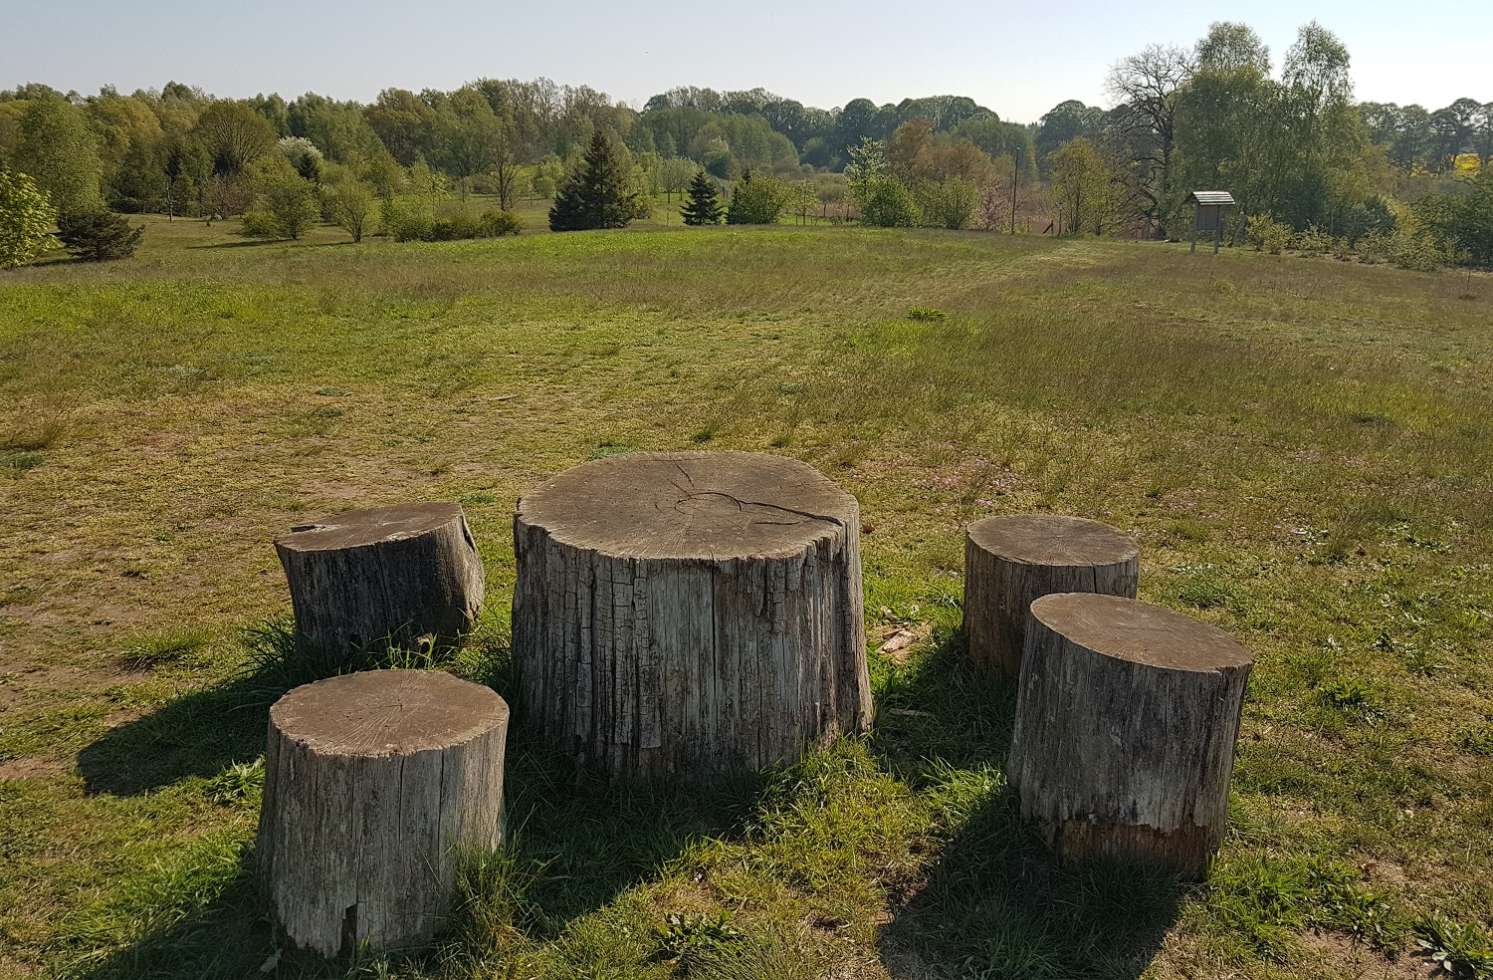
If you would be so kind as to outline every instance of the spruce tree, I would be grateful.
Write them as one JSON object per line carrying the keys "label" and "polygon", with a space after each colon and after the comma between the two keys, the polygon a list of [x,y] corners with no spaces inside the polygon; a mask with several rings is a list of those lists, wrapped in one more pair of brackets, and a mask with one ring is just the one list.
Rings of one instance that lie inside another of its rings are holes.
{"label": "spruce tree", "polygon": [[133,228],[123,216],[107,211],[64,213],[58,219],[59,237],[67,249],[83,261],[101,261],[125,258],[132,256],[143,235],[143,226]]}
{"label": "spruce tree", "polygon": [[551,230],[560,231],[624,227],[633,219],[636,203],[629,171],[621,157],[605,134],[597,130],[580,166],[567,176],[557,193],[549,215]]}
{"label": "spruce tree", "polygon": [[722,210],[716,186],[713,181],[702,168],[696,174],[688,188],[689,201],[680,209],[684,224],[689,225],[718,224],[722,218]]}

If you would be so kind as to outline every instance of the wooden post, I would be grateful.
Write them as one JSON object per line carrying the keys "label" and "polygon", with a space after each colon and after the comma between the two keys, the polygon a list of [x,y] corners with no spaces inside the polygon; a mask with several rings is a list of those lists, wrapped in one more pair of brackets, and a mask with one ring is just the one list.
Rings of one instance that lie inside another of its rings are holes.
{"label": "wooden post", "polygon": [[1019,153],[1013,152],[1013,180],[1011,200],[1011,216],[1010,227],[1011,235],[1015,236],[1016,230],[1017,186],[1019,179],[1020,157]]}
{"label": "wooden post", "polygon": [[291,690],[270,711],[264,791],[256,855],[276,921],[293,944],[329,957],[349,954],[362,943],[387,950],[424,942],[441,929],[452,904],[459,859],[465,851],[492,850],[501,840],[502,784],[508,707],[493,691],[437,671],[380,670],[343,675]]}
{"label": "wooden post", "polygon": [[1008,771],[1024,817],[1035,821],[1059,856],[1078,859],[1096,857],[1150,863],[1187,876],[1203,876],[1223,836],[1240,713],[1252,659],[1238,643],[1216,628],[1162,608],[1120,597],[1072,593],[1045,596],[1032,603]]}
{"label": "wooden post", "polygon": [[682,452],[610,457],[570,469],[519,500],[515,521],[517,580],[513,603],[514,652],[529,726],[584,762],[615,773],[702,776],[795,760],[809,746],[839,732],[865,732],[871,719],[859,550],[859,513],[855,499],[811,467],[790,459],[738,452]]}
{"label": "wooden post", "polygon": [[1012,682],[1019,678],[1029,607],[1033,600],[1053,592],[1095,592],[1131,597],[1138,593],[1139,547],[1132,538],[1105,524],[1081,518],[1045,515],[991,517],[971,524],[966,530],[964,624],[969,656],[978,667],[997,670]]}
{"label": "wooden post", "polygon": [[298,634],[314,646],[328,651],[357,650],[385,642],[408,644],[427,636],[448,643],[470,628],[480,608],[484,586],[484,568],[458,503],[420,503],[342,513],[293,528],[291,534],[274,541],[290,587]]}

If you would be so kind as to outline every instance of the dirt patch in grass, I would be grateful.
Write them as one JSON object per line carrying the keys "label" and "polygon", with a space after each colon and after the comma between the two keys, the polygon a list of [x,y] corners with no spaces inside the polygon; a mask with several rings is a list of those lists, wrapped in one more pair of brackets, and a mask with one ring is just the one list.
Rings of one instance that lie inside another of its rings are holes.
{"label": "dirt patch in grass", "polygon": [[1392,958],[1340,934],[1309,931],[1302,938],[1303,956],[1309,968],[1321,971],[1319,976],[1340,976],[1346,980],[1427,980],[1437,975],[1433,965],[1411,954],[1403,954]]}
{"label": "dirt patch in grass", "polygon": [[0,780],[38,779],[51,777],[66,771],[67,767],[59,760],[36,757],[23,757],[0,761]]}

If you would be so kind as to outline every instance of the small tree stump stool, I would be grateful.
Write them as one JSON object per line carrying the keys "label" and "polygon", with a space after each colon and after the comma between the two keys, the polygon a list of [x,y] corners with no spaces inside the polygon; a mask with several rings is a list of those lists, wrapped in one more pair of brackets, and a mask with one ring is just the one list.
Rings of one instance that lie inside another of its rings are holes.
{"label": "small tree stump stool", "polygon": [[858,507],[854,498],[810,466],[786,458],[737,452],[643,453],[597,460],[566,471],[518,501],[515,519],[516,586],[513,603],[514,652],[529,726],[585,763],[618,774],[705,776],[797,759],[807,746],[836,733],[866,731],[871,715],[863,618]]}
{"label": "small tree stump stool", "polygon": [[997,671],[1013,682],[1019,678],[1029,605],[1038,597],[1057,592],[1093,592],[1134,598],[1138,590],[1139,547],[1132,538],[1105,524],[1077,517],[1033,515],[988,518],[971,524],[966,531],[964,625],[969,655],[976,666]]}
{"label": "small tree stump stool", "polygon": [[1240,713],[1253,658],[1236,641],[1215,627],[1165,609],[1125,598],[1093,594],[1054,594],[1032,602],[1008,770],[1025,818],[1036,821],[1055,850],[1065,858],[1101,857],[1149,863],[1189,876],[1202,877],[1223,836]]}
{"label": "small tree stump stool", "polygon": [[270,711],[264,792],[257,846],[259,869],[278,923],[293,944],[331,957],[349,953],[362,943],[389,950],[425,942],[440,929],[453,901],[458,860],[464,850],[491,850],[500,842],[504,754],[509,708],[491,689],[437,671],[379,670],[344,675],[296,688],[280,699]]}
{"label": "small tree stump stool", "polygon": [[314,647],[331,652],[360,650],[382,642],[405,646],[425,637],[449,643],[470,628],[482,604],[484,584],[483,566],[459,504],[451,503],[415,503],[332,515],[292,529],[292,533],[274,541],[291,590],[297,633]]}

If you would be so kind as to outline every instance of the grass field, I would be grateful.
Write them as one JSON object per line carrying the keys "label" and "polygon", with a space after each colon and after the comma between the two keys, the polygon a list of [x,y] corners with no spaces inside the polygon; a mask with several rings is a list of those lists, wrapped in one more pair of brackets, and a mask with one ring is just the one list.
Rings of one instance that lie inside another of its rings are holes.
{"label": "grass field", "polygon": [[[605,787],[515,734],[508,763],[509,846],[473,867],[450,941],[416,958],[354,964],[357,975],[526,978],[1365,978],[1429,976],[1434,955],[1456,976],[1493,973],[1493,279],[1144,244],[839,228],[633,230],[446,244],[350,243],[330,228],[294,244],[246,244],[227,226],[153,219],[138,257],[109,265],[48,264],[0,277],[0,920],[0,976],[161,977],[338,975],[277,946],[249,873],[267,704],[304,674],[283,652],[288,596],[269,540],[297,521],[346,507],[413,499],[461,499],[488,567],[487,613],[471,645],[440,666],[507,692],[512,502],[527,488],[576,461],[635,449],[736,448],[785,453],[821,467],[861,499],[868,621],[875,643],[904,628],[921,638],[909,653],[871,657],[879,719],[872,734],[750,783],[699,790]],[[960,663],[961,526],[978,516],[1027,511],[1078,513],[1131,529],[1143,543],[1142,596],[1225,627],[1256,654],[1234,782],[1231,829],[1208,886],[1184,888],[1119,869],[1056,867],[1017,818],[1002,775],[1014,693],[971,674]]]}

